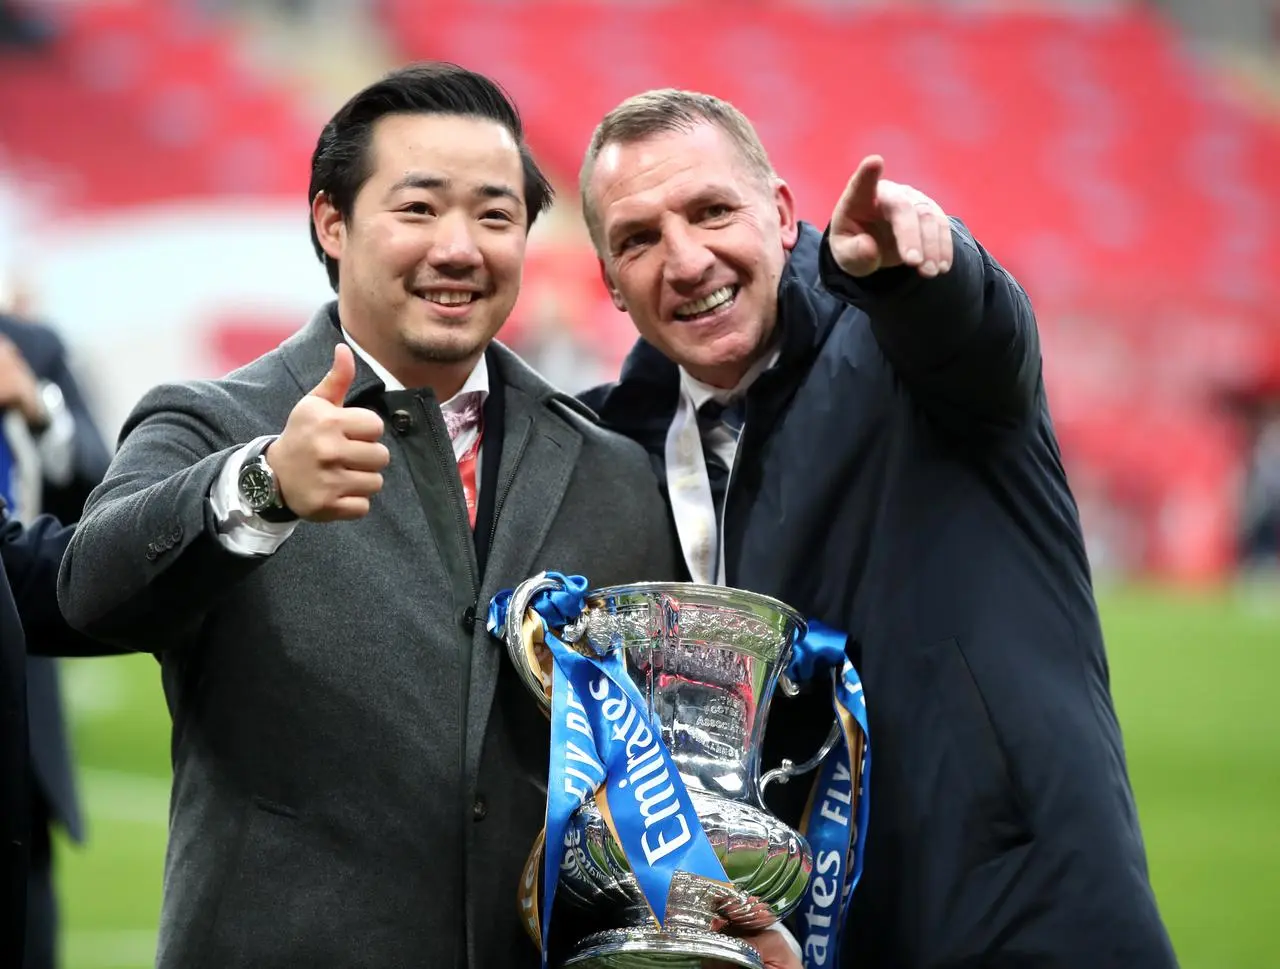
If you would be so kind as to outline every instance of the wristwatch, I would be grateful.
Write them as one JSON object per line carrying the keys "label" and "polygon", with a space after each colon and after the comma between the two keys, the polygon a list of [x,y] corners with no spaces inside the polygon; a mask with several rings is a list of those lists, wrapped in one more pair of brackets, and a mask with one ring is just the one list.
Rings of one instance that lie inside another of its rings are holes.
{"label": "wristwatch", "polygon": [[29,427],[33,435],[38,438],[42,435],[68,410],[62,390],[57,383],[42,379],[38,384],[38,395],[40,402],[40,412],[36,419],[29,422]]}
{"label": "wristwatch", "polygon": [[282,523],[296,520],[298,516],[284,504],[276,476],[266,460],[265,452],[277,437],[267,437],[255,443],[247,454],[238,476],[238,487],[241,498],[251,511],[265,522]]}

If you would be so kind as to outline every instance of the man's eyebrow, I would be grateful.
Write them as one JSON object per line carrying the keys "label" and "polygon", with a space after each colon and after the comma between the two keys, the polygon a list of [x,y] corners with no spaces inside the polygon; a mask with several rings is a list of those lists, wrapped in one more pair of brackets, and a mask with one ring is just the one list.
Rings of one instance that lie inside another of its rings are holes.
{"label": "man's eyebrow", "polygon": [[407,189],[439,190],[448,189],[451,184],[450,180],[443,176],[420,173],[408,173],[390,187],[387,194],[392,194]]}
{"label": "man's eyebrow", "polygon": [[523,207],[524,201],[520,194],[513,188],[504,184],[493,184],[487,183],[477,187],[476,194],[482,197],[496,199],[503,198],[508,199]]}
{"label": "man's eyebrow", "polygon": [[609,234],[609,239],[611,243],[619,242],[638,232],[651,228],[651,221],[633,218],[624,220],[614,224],[611,228]]}
{"label": "man's eyebrow", "polygon": [[[409,173],[394,183],[388,191],[388,196],[407,189],[416,189],[430,191],[446,191],[452,188],[453,182],[445,176],[422,173]],[[481,198],[500,199],[507,199],[523,207],[524,203],[520,193],[509,185],[496,183],[485,183],[476,187],[474,194]]]}

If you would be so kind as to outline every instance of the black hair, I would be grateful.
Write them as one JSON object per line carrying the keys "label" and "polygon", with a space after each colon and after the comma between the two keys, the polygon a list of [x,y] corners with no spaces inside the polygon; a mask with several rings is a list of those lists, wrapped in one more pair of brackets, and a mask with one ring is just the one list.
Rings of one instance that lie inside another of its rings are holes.
{"label": "black hair", "polygon": [[[321,132],[312,157],[308,205],[322,192],[344,219],[350,217],[358,193],[372,173],[369,152],[374,126],[383,117],[394,114],[437,114],[466,116],[492,120],[508,130],[518,145],[523,166],[525,199],[529,227],[551,204],[555,192],[536,163],[524,139],[522,120],[512,100],[496,82],[482,75],[448,62],[425,62],[411,65],[395,70],[356,94],[338,110]],[[327,257],[312,222],[309,230],[316,253],[325,266],[334,291],[338,289],[338,261]]]}

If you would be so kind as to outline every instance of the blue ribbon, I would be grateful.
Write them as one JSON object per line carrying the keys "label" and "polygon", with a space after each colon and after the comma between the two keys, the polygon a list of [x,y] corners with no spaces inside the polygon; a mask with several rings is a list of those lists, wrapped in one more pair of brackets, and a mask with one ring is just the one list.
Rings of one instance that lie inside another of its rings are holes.
{"label": "blue ribbon", "polygon": [[[678,870],[726,883],[730,882],[703,829],[684,784],[642,696],[627,673],[620,650],[588,658],[568,648],[551,630],[573,621],[581,614],[587,583],[584,577],[547,573],[564,587],[539,593],[529,604],[543,622],[544,639],[552,655],[551,738],[543,877],[545,896],[541,921],[542,959],[546,967],[551,912],[561,869],[587,863],[581,847],[565,837],[570,817],[593,793],[636,878],[641,892],[659,924],[663,924],[672,881]],[[511,589],[496,595],[489,608],[488,629],[495,637],[504,635]]]}
{"label": "blue ribbon", "polygon": [[[833,705],[841,730],[837,743],[824,760],[815,781],[801,827],[814,853],[814,870],[795,917],[805,969],[818,969],[838,965],[840,940],[853,891],[862,873],[869,809],[870,746],[865,702],[860,678],[845,654],[847,636],[811,619],[806,636],[795,645],[787,673],[794,683],[809,682],[825,674],[834,678]],[[861,749],[861,767],[855,773],[853,752]]]}

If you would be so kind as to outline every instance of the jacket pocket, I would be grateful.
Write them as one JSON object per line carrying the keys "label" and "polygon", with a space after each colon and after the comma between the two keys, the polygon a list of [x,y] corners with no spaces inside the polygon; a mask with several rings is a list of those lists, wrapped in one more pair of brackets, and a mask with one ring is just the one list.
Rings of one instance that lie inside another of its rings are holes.
{"label": "jacket pocket", "polygon": [[[328,964],[341,957],[346,946],[332,927],[341,924],[337,872],[325,863],[333,854],[290,806],[255,797],[246,805],[237,850],[227,862],[228,868],[201,961],[202,969],[239,969],[243,967],[299,967]],[[352,966],[361,964],[358,958],[349,961]]]}
{"label": "jacket pocket", "polygon": [[[960,843],[950,847],[963,867],[975,866],[1032,840],[1025,806],[984,696],[958,640],[952,638],[933,643],[922,650],[917,671],[920,705],[912,755],[917,761],[914,773],[924,789],[916,792],[932,804],[929,829],[950,830]],[[938,812],[953,815],[950,824],[937,816]]]}

